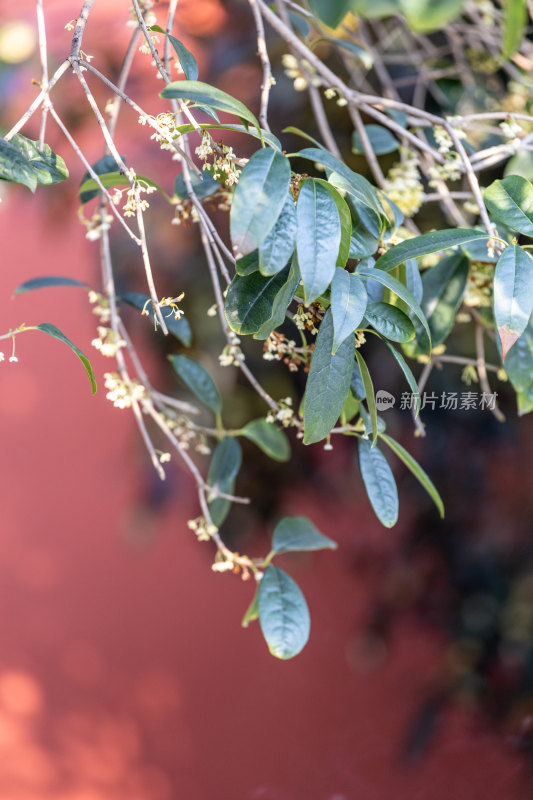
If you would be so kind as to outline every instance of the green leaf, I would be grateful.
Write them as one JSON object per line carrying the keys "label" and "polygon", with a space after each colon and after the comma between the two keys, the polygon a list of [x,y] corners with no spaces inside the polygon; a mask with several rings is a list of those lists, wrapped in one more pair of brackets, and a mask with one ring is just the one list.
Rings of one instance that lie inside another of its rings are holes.
{"label": "green leaf", "polygon": [[33,290],[63,286],[74,286],[86,289],[90,288],[87,284],[72,278],[60,276],[42,276],[30,279],[21,284],[14,290],[13,295],[19,295]]}
{"label": "green leaf", "polygon": [[310,629],[310,617],[306,601],[299,587],[289,575],[274,565],[270,564],[265,571],[258,586],[258,606],[261,629],[271,654],[276,657],[285,660],[296,656],[303,648],[308,641]]}
{"label": "green leaf", "polygon": [[400,9],[400,0],[353,0],[352,5],[354,13],[363,18],[373,19],[378,18],[382,18],[399,13]]}
{"label": "green leaf", "polygon": [[187,100],[204,105],[237,116],[246,123],[250,124],[260,131],[260,126],[258,120],[243,103],[220,89],[199,81],[181,80],[167,85],[160,94],[162,98]]}
{"label": "green leaf", "polygon": [[313,46],[322,41],[329,41],[346,50],[347,50],[359,60],[365,69],[369,70],[372,69],[374,62],[374,58],[372,54],[369,50],[354,43],[348,40],[329,37],[324,37],[324,39],[313,40]]}
{"label": "green leaf", "polygon": [[[363,126],[368,137],[373,152],[378,156],[394,152],[399,149],[400,143],[388,129],[378,125],[371,124]],[[357,131],[354,131],[352,135],[352,152],[364,155],[365,151],[360,137]]]}
{"label": "green leaf", "polygon": [[508,353],[505,360],[505,370],[517,393],[526,393],[533,384],[533,321],[531,317],[525,330]]}
{"label": "green leaf", "polygon": [[248,334],[257,333],[265,323],[271,319],[275,300],[278,293],[286,283],[291,268],[287,266],[279,273],[270,277],[265,277],[256,272],[246,276],[235,275],[229,287],[225,302],[225,316],[230,327],[238,334]]}
{"label": "green leaf", "polygon": [[461,14],[466,0],[400,0],[400,10],[404,13],[411,28],[415,31],[422,33],[429,33],[440,30],[449,23]]}
{"label": "green leaf", "polygon": [[212,378],[202,365],[196,361],[183,355],[170,355],[169,359],[176,373],[196,397],[215,414],[220,414],[222,409],[222,401],[218,390]]}
{"label": "green leaf", "polygon": [[261,340],[267,339],[271,332],[284,322],[287,310],[293,298],[300,283],[300,274],[296,257],[294,253],[286,280],[276,293],[272,303],[272,311],[270,316],[266,322],[265,321],[254,335],[254,339]]}
{"label": "green leaf", "polygon": [[284,517],[277,525],[274,531],[273,540],[273,550],[277,553],[293,551],[314,551],[324,549],[337,549],[338,543],[320,533],[310,520],[305,517],[299,516],[297,517]]}
{"label": "green leaf", "polygon": [[[91,165],[92,170],[98,175],[101,175],[109,173],[116,173],[120,172],[119,165],[113,156],[108,154]],[[96,189],[88,191],[82,192],[81,188],[77,191],[80,193],[80,202],[83,205],[99,195],[101,190],[95,182]],[[87,171],[81,181],[80,187],[87,181],[91,179],[91,174]],[[121,155],[122,162],[126,162],[126,157]]]}
{"label": "green leaf", "polygon": [[167,33],[164,29],[157,25],[153,25],[148,28],[148,30],[156,31],[165,35],[167,35],[178,57],[182,69],[187,80],[192,81],[197,81],[199,73],[197,61],[194,56],[185,46],[182,42],[172,35]]}
{"label": "green leaf", "polygon": [[[436,346],[444,342],[455,324],[457,311],[462,301],[468,277],[469,267],[469,261],[460,251],[450,256],[441,260],[434,266],[424,271],[422,278],[423,294],[421,306],[427,320],[430,331],[432,345]],[[419,353],[427,350],[428,343],[419,325],[417,323],[418,347]]]}
{"label": "green leaf", "polygon": [[242,171],[233,198],[230,216],[230,230],[233,247],[238,259],[259,247],[273,227],[283,208],[290,182],[291,169],[288,159],[283,155],[271,149],[264,148],[254,153]]}
{"label": "green leaf", "polygon": [[297,218],[297,231],[296,244],[299,266],[304,286],[306,304],[310,304],[327,289],[334,275],[341,239],[341,224],[336,204],[331,194],[318,180],[310,178],[303,183],[299,193],[296,210]]}
{"label": "green leaf", "polygon": [[[200,177],[191,171],[190,174],[191,185],[198,199],[203,199],[216,193],[221,187],[220,183],[213,178],[208,172],[202,171]],[[174,191],[174,195],[182,199],[189,199],[183,173],[181,173],[175,178]]]}
{"label": "green leaf", "polygon": [[533,186],[529,181],[518,175],[511,175],[501,180],[496,180],[485,190],[483,196],[487,209],[495,219],[503,223],[512,229],[528,236],[533,236]]}
{"label": "green leaf", "polygon": [[326,150],[325,149],[322,144],[309,134],[299,128],[292,126],[288,126],[281,131],[284,133],[291,133],[295,135],[299,136],[311,142],[318,148],[322,150]]}
{"label": "green leaf", "polygon": [[331,28],[336,28],[342,20],[352,9],[352,0],[309,0],[309,6],[312,12],[327,25]]}
{"label": "green leaf", "polygon": [[250,422],[241,430],[241,434],[255,444],[265,453],[271,458],[279,462],[285,462],[289,460],[290,456],[290,445],[287,436],[273,424],[261,418]]}
{"label": "green leaf", "polygon": [[396,441],[384,433],[380,433],[380,437],[393,451],[403,462],[417,479],[435,503],[441,517],[444,518],[444,504],[435,486],[427,474],[416,460]]}
{"label": "green leaf", "polygon": [[[170,308],[167,315],[165,307],[161,311],[168,329],[171,334],[186,347],[190,347],[192,340],[192,332],[189,324],[185,316],[176,319],[173,311]],[[142,312],[146,309],[155,327],[156,323],[156,316],[153,310],[151,298],[147,295],[130,291],[119,296],[118,299],[124,302]]]}
{"label": "green leaf", "polygon": [[388,339],[398,342],[407,342],[414,338],[415,334],[415,328],[412,322],[406,314],[397,307],[384,302],[373,302],[368,304],[365,314],[368,321],[380,334]]}
{"label": "green leaf", "polygon": [[360,374],[364,389],[365,396],[369,411],[371,424],[371,430],[373,438],[372,447],[376,446],[378,431],[379,429],[374,387],[366,362],[357,348],[355,352],[356,361],[359,368]]}
{"label": "green leaf", "polygon": [[400,299],[404,301],[420,322],[428,337],[429,344],[431,341],[431,335],[425,315],[422,309],[410,292],[403,284],[385,271],[376,269],[380,259],[379,258],[375,268],[370,268],[358,266],[356,270],[356,274],[370,279],[379,283],[394,292]]}
{"label": "green leaf", "polygon": [[92,395],[96,394],[97,386],[91,363],[88,357],[63,334],[62,331],[52,324],[47,323],[43,323],[36,326],[38,330],[66,344],[78,357],[82,363],[89,379],[91,386]]}
{"label": "green leaf", "polygon": [[489,239],[487,233],[479,230],[458,228],[439,231],[435,231],[406,240],[392,247],[376,261],[376,268],[385,271],[389,271],[400,264],[409,259],[441,251],[473,241],[480,239]]}
{"label": "green leaf", "polygon": [[369,257],[375,254],[379,246],[379,240],[366,231],[364,227],[360,222],[352,227],[349,257],[353,259],[360,259]]}
{"label": "green leaf", "polygon": [[420,412],[421,400],[418,385],[410,368],[403,357],[401,353],[396,350],[389,342],[385,340],[385,344],[386,344],[399,365],[404,375],[411,390],[412,395],[415,397],[416,409],[416,417]]}
{"label": "green leaf", "polygon": [[259,250],[254,250],[249,254],[235,261],[235,268],[237,275],[246,276],[259,271]]}
{"label": "green leaf", "polygon": [[[185,123],[176,127],[176,129],[181,135],[195,131],[198,127],[202,130],[225,130],[232,131],[249,135],[268,145],[275,150],[282,152],[282,147],[280,141],[275,135],[263,129],[250,128],[244,125],[220,123],[217,118],[215,112],[211,112],[217,120],[215,123],[199,123],[197,126],[190,123]],[[203,108],[201,110],[207,113],[209,109]]]}
{"label": "green leaf", "polygon": [[382,524],[386,527],[392,527],[396,524],[398,517],[398,494],[395,480],[389,465],[381,451],[376,447],[372,447],[367,440],[360,438],[358,442],[359,463],[362,477],[368,497],[376,515]]}
{"label": "green leaf", "polygon": [[63,159],[52,151],[48,144],[44,144],[42,150],[39,150],[38,141],[33,141],[17,133],[9,142],[4,139],[0,139],[0,179],[24,185],[34,192],[38,185],[48,185],[60,182],[69,177],[68,170]]}
{"label": "green leaf", "polygon": [[[234,490],[235,480],[242,464],[242,452],[238,441],[229,435],[218,442],[212,458],[208,473],[208,486],[226,494],[232,494]],[[223,523],[230,509],[231,501],[225,498],[216,497],[209,502],[210,513],[214,526],[219,527]]]}
{"label": "green leaf", "polygon": [[262,243],[259,249],[259,271],[265,276],[274,275],[285,267],[293,252],[296,244],[296,232],[297,228],[295,204],[291,194],[288,191],[280,214],[273,227]]}
{"label": "green leaf", "polygon": [[364,317],[367,304],[367,293],[363,280],[357,276],[337,267],[333,279],[331,287],[331,306],[334,330],[334,335],[332,352],[335,353],[348,336],[356,330]]}
{"label": "green leaf", "polygon": [[495,321],[502,348],[502,361],[504,361],[508,352],[527,327],[533,308],[533,261],[526,251],[516,245],[509,245],[502,253],[496,265],[494,277],[494,287],[493,296]]}
{"label": "green leaf", "polygon": [[249,623],[254,621],[259,618],[258,600],[258,594],[257,590],[243,617],[241,624],[244,628],[248,627]]}
{"label": "green leaf", "polygon": [[502,57],[506,59],[510,58],[519,48],[525,33],[525,29],[527,24],[528,14],[527,0],[503,0],[503,30]]}
{"label": "green leaf", "polygon": [[334,355],[332,355],[334,333],[331,309],[328,309],[320,326],[313,353],[303,401],[304,444],[312,444],[325,438],[330,432],[340,416],[349,388],[353,369],[355,344],[353,337],[345,340],[339,347]]}
{"label": "green leaf", "polygon": [[330,183],[322,179],[314,179],[328,191],[334,200],[338,211],[341,228],[341,239],[337,261],[337,266],[344,267],[349,257],[351,245],[352,224],[350,210],[346,202],[338,190]]}
{"label": "green leaf", "polygon": [[382,229],[388,223],[386,215],[376,190],[365,178],[355,173],[341,161],[327,151],[317,148],[305,148],[294,155],[300,158],[304,158],[320,164],[330,170],[333,174],[329,176],[329,181],[337,188],[347,192],[354,203],[357,209],[358,217],[372,235],[380,237]]}

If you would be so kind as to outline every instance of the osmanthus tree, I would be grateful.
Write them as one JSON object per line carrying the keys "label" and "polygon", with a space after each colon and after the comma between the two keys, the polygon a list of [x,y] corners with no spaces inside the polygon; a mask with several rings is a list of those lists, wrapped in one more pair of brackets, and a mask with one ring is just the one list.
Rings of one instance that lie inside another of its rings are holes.
{"label": "osmanthus tree", "polygon": [[[71,49],[61,64],[48,65],[44,3],[36,2],[42,74],[39,90],[32,104],[0,141],[0,178],[35,189],[69,179],[65,161],[45,144],[47,126],[56,124],[87,170],[79,191],[88,236],[99,248],[103,277],[101,286],[89,287],[68,276],[39,277],[22,282],[16,292],[75,285],[86,290],[100,324],[93,345],[116,363],[103,377],[107,396],[117,408],[131,409],[158,475],[173,452],[196,481],[200,514],[188,526],[217,549],[213,569],[253,576],[258,585],[242,624],[258,619],[271,653],[283,659],[297,655],[308,639],[310,624],[306,601],[293,579],[272,562],[278,553],[336,547],[305,517],[286,517],[274,528],[271,553],[259,559],[231,551],[224,542],[224,526],[232,504],[248,500],[234,494],[241,463],[240,437],[249,439],[276,461],[290,459],[289,429],[298,448],[320,442],[329,450],[338,436],[351,437],[368,497],[380,522],[391,528],[398,518],[398,491],[385,453],[400,460],[417,477],[443,515],[443,504],[432,481],[410,454],[388,434],[377,407],[365,350],[371,336],[393,357],[410,393],[415,430],[423,435],[419,398],[434,365],[461,363],[475,374],[492,413],[502,419],[487,377],[491,371],[515,387],[519,415],[533,410],[533,185],[533,118],[530,82],[533,54],[526,0],[374,0],[242,1],[255,24],[262,77],[254,111],[218,87],[201,81],[195,57],[180,40],[175,18],[178,3],[124,2],[133,33],[119,74],[106,75],[81,49],[94,0],[73,11]],[[174,297],[159,297],[150,255],[149,195],[158,191],[174,209],[174,222],[195,222],[203,248],[221,331],[221,365],[239,370],[264,402],[265,415],[233,431],[224,426],[224,402],[212,376],[185,352],[194,335],[185,313],[188,301],[177,284]],[[125,303],[133,306],[179,343],[170,363],[185,387],[186,397],[165,395],[150,382],[121,316]],[[102,158],[90,164],[53,103],[75,78],[81,85],[103,147]],[[306,376],[303,396],[273,398],[256,379],[240,347],[244,336],[256,339],[266,359]],[[156,144],[173,178],[165,187],[136,172],[115,133],[119,113],[130,115],[147,147]],[[276,103],[275,73],[282,67],[298,92],[307,92],[314,120],[311,130],[300,130],[288,118],[283,129],[272,132],[268,108]],[[146,294],[116,294],[112,242],[114,231],[124,229],[146,274]],[[168,110],[155,114],[129,93],[128,75],[139,50],[149,53],[145,69],[159,71]],[[39,330],[67,344],[82,361],[94,392],[97,386],[89,359],[58,329],[50,323],[10,330],[1,338],[12,339],[29,330]],[[471,355],[448,353],[445,342],[456,325],[471,333]],[[246,160],[224,142],[228,135],[254,138],[255,152]],[[38,141],[24,136],[24,125],[37,112],[42,116]],[[101,109],[93,92],[101,82],[114,98]],[[214,201],[229,223],[216,227],[208,211]],[[296,152],[286,152],[286,138],[302,143]],[[495,364],[485,362],[485,344],[493,349]],[[269,51],[282,54],[280,65],[270,60]],[[424,366],[416,379],[411,368],[418,362]],[[171,80],[176,64],[184,75]]]}

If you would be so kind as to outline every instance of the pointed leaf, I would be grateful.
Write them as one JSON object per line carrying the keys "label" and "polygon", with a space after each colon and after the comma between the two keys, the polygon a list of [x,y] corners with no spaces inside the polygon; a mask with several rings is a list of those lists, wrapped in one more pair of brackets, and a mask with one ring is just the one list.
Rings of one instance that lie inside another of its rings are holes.
{"label": "pointed leaf", "polygon": [[341,344],[336,353],[332,355],[334,333],[331,309],[328,309],[320,327],[312,357],[303,403],[304,433],[303,444],[312,444],[325,438],[330,432],[340,416],[349,388],[353,369],[355,344],[353,337],[347,339]]}
{"label": "pointed leaf", "polygon": [[336,542],[320,533],[318,530],[308,518],[300,516],[298,517],[284,517],[277,525],[274,532],[272,548],[277,553],[293,551],[313,551],[323,549],[336,549],[338,545]]}
{"label": "pointed leaf", "polygon": [[441,517],[444,517],[444,504],[435,486],[427,474],[416,460],[396,441],[384,433],[379,435],[403,462],[417,479],[435,503]]}
{"label": "pointed leaf", "polygon": [[331,306],[334,328],[333,353],[335,353],[346,338],[358,328],[364,316],[367,303],[367,293],[363,280],[357,276],[349,273],[337,266],[331,286]]}
{"label": "pointed leaf", "polygon": [[352,223],[350,211],[348,205],[341,194],[330,182],[318,178],[314,179],[323,186],[330,193],[334,200],[339,214],[339,218],[341,226],[341,239],[337,261],[337,266],[344,267],[349,257],[351,245]]}
{"label": "pointed leaf", "polygon": [[196,397],[215,414],[220,414],[222,409],[222,401],[218,390],[212,378],[202,365],[196,361],[184,355],[170,355],[169,359],[176,373]]}
{"label": "pointed leaf", "polygon": [[279,462],[285,462],[289,460],[290,456],[290,445],[286,434],[274,425],[261,418],[250,422],[242,429],[241,434],[253,442],[265,453],[271,458]]}
{"label": "pointed leaf", "polygon": [[352,9],[352,0],[309,0],[309,6],[312,12],[331,28],[336,28],[342,20]]}
{"label": "pointed leaf", "polygon": [[241,623],[242,627],[246,628],[251,622],[257,620],[259,617],[258,598],[257,589],[253,598],[244,615]]}
{"label": "pointed leaf", "polygon": [[435,231],[406,240],[392,247],[376,261],[376,268],[385,271],[389,271],[408,259],[441,251],[473,241],[480,239],[489,239],[487,233],[479,230],[458,228],[439,231]]}
{"label": "pointed leaf", "polygon": [[297,220],[297,238],[296,242],[299,266],[304,286],[306,304],[310,304],[327,289],[334,275],[341,239],[341,225],[336,203],[329,191],[316,179],[308,178],[300,189],[296,208]]}
{"label": "pointed leaf", "polygon": [[308,607],[304,597],[298,586],[290,576],[282,570],[270,564],[265,571],[258,586],[258,606],[261,629],[271,654],[278,658],[285,660],[296,656],[303,648],[308,641],[310,629],[310,620]]}
{"label": "pointed leaf", "polygon": [[364,389],[365,397],[368,406],[371,424],[371,430],[373,439],[372,443],[372,447],[376,446],[378,431],[379,429],[374,387],[366,362],[357,348],[355,354],[356,359]]}
{"label": "pointed leaf", "polygon": [[37,185],[48,185],[57,183],[67,179],[69,175],[68,170],[63,159],[52,151],[48,144],[44,144],[42,150],[39,150],[38,141],[33,141],[20,134],[15,134],[9,142],[4,139],[0,139],[0,179],[25,185],[34,193]]}
{"label": "pointed leaf", "polygon": [[[120,171],[118,163],[112,155],[108,154],[91,165],[93,172],[100,176],[101,175],[109,173],[119,173]],[[88,191],[82,192],[81,188],[77,191],[80,193],[80,201],[82,205],[88,202],[99,194],[101,190],[95,182],[96,189]],[[81,181],[80,187],[87,181],[91,179],[91,174],[87,171]],[[121,155],[122,162],[126,162],[126,157]]]}
{"label": "pointed leaf", "polygon": [[508,59],[519,49],[524,35],[528,17],[528,9],[527,0],[503,0],[503,40],[502,55],[504,59]]}
{"label": "pointed leaf", "polygon": [[156,31],[168,36],[168,38],[178,57],[182,69],[187,80],[192,81],[197,81],[199,73],[197,61],[194,56],[185,46],[182,42],[172,35],[167,33],[164,29],[157,25],[153,25],[148,28],[148,30]]}
{"label": "pointed leaf", "polygon": [[502,361],[504,361],[508,352],[527,327],[529,319],[533,310],[533,261],[526,251],[516,245],[509,245],[502,253],[496,265],[494,277],[494,312],[495,320],[502,347]]}
{"label": "pointed leaf", "polygon": [[[373,152],[377,155],[382,155],[392,153],[399,149],[400,143],[388,129],[382,126],[373,124],[363,126],[368,137]],[[352,135],[352,152],[364,155],[364,148],[360,137],[357,131],[354,131]]]}
{"label": "pointed leaf", "polygon": [[[218,442],[212,458],[208,473],[208,485],[226,494],[232,494],[234,490],[235,480],[242,464],[242,452],[238,442],[234,437],[228,436]],[[209,502],[210,514],[214,525],[220,527],[229,512],[232,502],[226,498],[216,497]]]}
{"label": "pointed leaf", "polygon": [[17,295],[25,293],[29,291],[46,288],[50,288],[62,286],[71,286],[80,287],[86,289],[90,288],[87,284],[72,278],[60,276],[42,276],[30,279],[21,284],[14,290],[13,295]]}
{"label": "pointed leaf", "polygon": [[[206,171],[202,171],[200,177],[191,171],[190,174],[191,186],[195,193],[198,199],[203,199],[214,194],[221,188],[221,184],[217,181]],[[188,194],[184,178],[183,173],[180,173],[175,180],[174,189],[174,195],[182,199],[188,199]]]}
{"label": "pointed leaf", "polygon": [[403,357],[401,353],[396,350],[389,342],[385,340],[385,344],[386,344],[399,365],[404,375],[411,390],[412,395],[415,397],[416,409],[416,415],[417,417],[420,411],[421,401],[418,385],[410,368]]}
{"label": "pointed leaf", "polygon": [[501,180],[495,180],[484,192],[483,197],[488,210],[495,219],[503,223],[513,230],[529,236],[533,236],[533,186],[529,181],[518,175],[511,175]]}
{"label": "pointed leaf", "polygon": [[292,195],[288,192],[280,214],[273,227],[262,243],[259,249],[259,271],[266,276],[271,276],[282,270],[290,259],[296,245],[296,232],[297,228],[296,217],[296,209]]}
{"label": "pointed leaf", "polygon": [[258,120],[247,108],[243,103],[220,89],[199,81],[182,80],[167,85],[159,95],[164,98],[188,100],[203,105],[237,116],[246,122],[252,125],[260,132],[260,126]]}
{"label": "pointed leaf", "polygon": [[278,293],[285,285],[289,276],[290,267],[286,266],[280,273],[270,277],[265,277],[256,272],[246,276],[235,275],[231,283],[225,300],[225,316],[230,327],[238,334],[248,334],[257,333],[263,325],[271,319],[275,300]]}
{"label": "pointed leaf", "polygon": [[78,357],[82,363],[89,379],[91,385],[92,395],[96,393],[97,387],[95,378],[91,363],[87,356],[62,333],[62,331],[52,324],[47,323],[43,323],[36,326],[38,330],[66,344]]}
{"label": "pointed leaf", "polygon": [[289,186],[291,171],[289,161],[284,155],[268,148],[264,148],[253,154],[242,171],[234,195],[230,215],[230,230],[233,248],[238,259],[259,247],[273,227],[283,208]]}
{"label": "pointed leaf", "polygon": [[289,269],[286,280],[278,290],[272,302],[272,311],[270,316],[254,335],[254,339],[263,340],[267,339],[273,330],[283,324],[285,319],[287,310],[293,298],[300,283],[300,274],[295,253],[294,253]]}
{"label": "pointed leaf", "polygon": [[398,308],[385,302],[372,302],[367,305],[365,313],[366,318],[371,325],[381,334],[388,339],[398,342],[407,342],[414,338],[415,334],[415,328],[412,322],[406,314]]}
{"label": "pointed leaf", "polygon": [[396,524],[398,517],[398,494],[395,479],[388,463],[379,449],[371,446],[367,440],[360,438],[358,442],[359,462],[361,473],[367,494],[376,515],[382,524],[386,527],[391,527]]}

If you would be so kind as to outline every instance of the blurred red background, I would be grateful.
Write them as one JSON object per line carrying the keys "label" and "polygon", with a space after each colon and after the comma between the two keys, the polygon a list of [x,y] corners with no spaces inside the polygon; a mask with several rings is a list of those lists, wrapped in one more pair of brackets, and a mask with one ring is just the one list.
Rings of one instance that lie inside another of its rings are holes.
{"label": "blurred red background", "polygon": [[[173,494],[158,511],[145,502],[149,466],[130,415],[107,402],[101,376],[109,364],[90,348],[95,326],[84,291],[60,289],[9,299],[18,283],[41,274],[69,275],[93,284],[98,281],[96,246],[87,241],[71,204],[48,188],[32,199],[26,189],[14,188],[0,205],[0,299],[2,332],[23,323],[54,322],[92,358],[101,388],[92,399],[83,370],[66,347],[31,332],[17,338],[18,364],[0,364],[0,452],[2,499],[0,542],[0,800],[209,800],[228,797],[237,800],[462,800],[532,797],[528,765],[512,745],[512,728],[503,737],[464,705],[445,706],[443,721],[423,758],[406,760],[401,752],[418,707],[446,681],[453,655],[447,635],[411,614],[401,615],[386,641],[365,642],[365,633],[397,541],[408,535],[413,516],[405,502],[402,527],[392,532],[379,529],[359,493],[346,492],[342,506],[319,474],[325,492],[309,492],[305,480],[294,482],[282,496],[279,513],[305,513],[340,544],[336,552],[284,559],[284,565],[300,582],[312,611],[311,643],[297,659],[283,664],[269,656],[256,623],[245,631],[239,624],[253,589],[233,576],[213,574],[211,545],[196,543],[185,522],[197,514],[192,486],[184,475],[173,475]],[[248,15],[247,3],[181,2],[177,25],[207,71],[212,37],[225,37],[235,15]],[[84,48],[89,52],[112,51],[128,39],[124,21],[128,3],[96,1]],[[28,77],[38,77],[36,61],[2,72],[4,128],[13,123],[35,94]],[[230,63],[213,81],[253,104],[260,75],[254,63]],[[61,56],[69,42],[63,25],[78,13],[78,6],[59,0],[45,4],[52,52]],[[12,18],[33,21],[33,3],[2,1],[0,24]],[[71,166],[74,190],[84,170],[50,124],[50,140]],[[78,139],[93,159],[101,154],[102,143],[80,123]],[[342,453],[327,463],[339,468]],[[57,100],[68,114],[68,101]],[[25,133],[35,133],[35,121]]]}

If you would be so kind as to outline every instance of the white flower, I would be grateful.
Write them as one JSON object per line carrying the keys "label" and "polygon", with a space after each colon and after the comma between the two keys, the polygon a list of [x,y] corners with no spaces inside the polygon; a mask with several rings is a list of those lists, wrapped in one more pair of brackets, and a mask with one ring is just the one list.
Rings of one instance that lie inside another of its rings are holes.
{"label": "white flower", "polygon": [[9,358],[9,362],[14,363],[18,362],[18,358],[16,356],[13,355]]}

